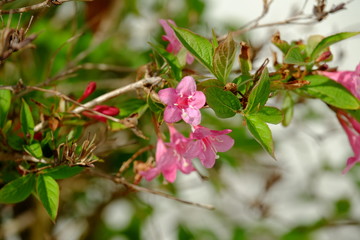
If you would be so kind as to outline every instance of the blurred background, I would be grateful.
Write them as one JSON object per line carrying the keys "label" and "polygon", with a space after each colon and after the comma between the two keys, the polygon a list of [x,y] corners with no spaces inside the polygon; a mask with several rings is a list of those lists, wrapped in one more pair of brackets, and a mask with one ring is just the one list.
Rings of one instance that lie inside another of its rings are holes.
{"label": "blurred background", "polygon": [[[146,193],[135,193],[110,181],[84,174],[59,182],[61,190],[59,215],[55,224],[51,222],[43,209],[35,199],[29,199],[15,206],[1,206],[1,222],[0,237],[7,240],[30,239],[57,239],[62,240],[85,239],[133,240],[137,239],[156,240],[197,239],[266,240],[280,239],[287,240],[330,240],[334,239],[357,240],[360,235],[360,166],[355,166],[346,176],[341,173],[348,157],[353,155],[346,136],[332,111],[323,103],[317,100],[309,100],[296,105],[293,121],[289,127],[271,126],[275,143],[276,161],[266,154],[245,129],[240,117],[224,120],[216,118],[211,110],[204,110],[203,124],[221,129],[230,128],[236,143],[231,151],[221,154],[214,169],[204,169],[198,164],[201,173],[208,177],[206,181],[197,174],[180,175],[174,184],[163,184],[160,178],[151,182],[141,181],[142,186],[168,192],[182,199],[194,202],[214,205],[216,210],[207,210]],[[37,84],[46,81],[56,84],[58,90],[71,96],[80,96],[88,81],[96,81],[98,88],[97,95],[135,81],[138,68],[152,61],[152,51],[148,42],[167,44],[161,40],[162,31],[158,19],[173,19],[176,24],[208,37],[213,29],[219,36],[236,29],[261,15],[263,1],[226,0],[96,0],[92,2],[72,1],[36,12],[20,15],[3,16],[3,25],[20,26],[26,28],[30,24],[28,35],[37,34],[37,38],[33,41],[34,47],[13,55],[0,69],[0,82],[5,85],[14,85],[20,78],[27,84]],[[266,57],[270,59],[275,48],[270,43],[271,36],[278,30],[285,41],[306,40],[310,35],[317,34],[326,36],[343,31],[360,31],[360,1],[350,1],[343,10],[328,16],[320,22],[309,25],[280,25],[252,30],[236,38],[249,43],[255,51],[254,60],[254,69],[260,66]],[[115,173],[124,161],[130,158],[133,152],[147,144],[141,141],[131,132],[119,131],[108,137],[105,125],[92,126],[105,135],[98,153],[105,160],[95,165],[110,173]],[[286,20],[304,7],[304,15],[311,15],[318,1],[274,0],[267,15],[259,23],[269,23]],[[353,70],[360,61],[359,52],[360,37],[354,37],[331,47],[335,60],[329,64],[342,70]],[[139,110],[144,102],[129,95],[116,100],[113,104],[120,108],[123,117]],[[39,1],[15,1],[10,4],[3,5],[1,9],[12,8],[32,4]],[[343,2],[330,0],[325,3],[328,9]],[[142,131],[148,136],[154,135],[150,125]],[[278,102],[274,97],[268,105],[276,106]],[[74,67],[80,65],[84,67],[69,73]],[[144,115],[143,125],[150,119]],[[9,177],[5,171],[1,173],[3,178]],[[134,174],[130,170],[126,176]]]}

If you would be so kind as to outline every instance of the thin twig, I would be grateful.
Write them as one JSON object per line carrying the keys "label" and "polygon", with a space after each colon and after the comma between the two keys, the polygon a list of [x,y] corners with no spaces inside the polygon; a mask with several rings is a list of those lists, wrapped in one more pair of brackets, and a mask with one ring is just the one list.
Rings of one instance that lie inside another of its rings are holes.
{"label": "thin twig", "polygon": [[[40,3],[29,6],[24,7],[15,9],[5,10],[0,10],[0,14],[9,14],[20,13],[32,11],[37,10],[44,8],[49,7],[53,4],[55,5],[53,2],[53,0],[46,0]],[[60,4],[67,1],[69,0],[58,0],[56,1]]]}
{"label": "thin twig", "polygon": [[120,177],[125,170],[129,168],[131,163],[140,155],[145,152],[150,150],[154,148],[152,145],[148,145],[150,146],[147,146],[138,150],[137,152],[133,154],[131,158],[130,158],[125,162],[122,164],[118,171],[116,175],[116,177]]}
{"label": "thin twig", "polygon": [[[31,90],[35,90],[44,92],[49,93],[62,98],[82,108],[84,108],[84,110],[89,111],[97,115],[101,116],[110,120],[116,122],[126,125],[127,125],[127,122],[123,120],[112,117],[99,112],[87,107],[84,105],[74,100],[62,93],[54,90],[49,89],[45,89],[33,86],[26,87]],[[34,127],[34,131],[36,132],[40,130],[44,127],[44,123],[39,123]],[[135,127],[133,126],[127,126],[130,127]]]}
{"label": "thin twig", "polygon": [[206,204],[197,203],[181,199],[178,198],[172,195],[159,191],[143,187],[130,183],[125,179],[120,177],[112,176],[106,174],[98,171],[92,170],[89,169],[90,173],[93,175],[105,178],[110,180],[116,183],[121,184],[135,191],[140,192],[144,192],[163,197],[183,203],[189,205],[206,209],[210,210],[214,210],[215,208],[214,206]]}
{"label": "thin twig", "polygon": [[114,90],[110,92],[104,94],[88,102],[82,106],[75,109],[71,112],[76,114],[80,113],[88,108],[90,108],[100,104],[108,100],[118,96],[129,91],[130,91],[146,87],[147,87],[148,84],[150,87],[159,83],[162,79],[161,77],[148,77],[150,78],[145,78],[136,82],[120,88]]}

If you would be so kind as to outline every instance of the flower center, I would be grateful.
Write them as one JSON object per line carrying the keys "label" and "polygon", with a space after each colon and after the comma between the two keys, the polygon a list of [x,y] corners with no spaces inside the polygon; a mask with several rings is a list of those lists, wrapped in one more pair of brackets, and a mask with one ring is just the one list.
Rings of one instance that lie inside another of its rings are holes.
{"label": "flower center", "polygon": [[189,102],[191,102],[191,97],[184,97],[182,96],[177,98],[177,103],[175,104],[179,107],[177,108],[184,109],[189,107]]}

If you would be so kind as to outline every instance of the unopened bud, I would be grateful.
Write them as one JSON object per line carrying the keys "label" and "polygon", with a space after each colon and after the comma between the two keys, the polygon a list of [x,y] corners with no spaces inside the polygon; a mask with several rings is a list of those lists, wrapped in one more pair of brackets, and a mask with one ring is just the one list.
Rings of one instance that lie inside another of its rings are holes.
{"label": "unopened bud", "polygon": [[82,102],[85,99],[96,90],[96,82],[89,82],[89,83],[86,88],[83,94],[78,100],[78,102]]}
{"label": "unopened bud", "polygon": [[323,52],[316,60],[316,62],[320,62],[328,59],[332,54],[330,51],[325,51],[327,52]]}

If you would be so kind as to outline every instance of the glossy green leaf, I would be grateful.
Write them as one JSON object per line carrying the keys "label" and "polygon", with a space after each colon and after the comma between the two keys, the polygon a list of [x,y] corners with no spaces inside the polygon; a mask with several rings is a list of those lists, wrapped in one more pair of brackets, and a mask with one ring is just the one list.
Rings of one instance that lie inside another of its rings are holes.
{"label": "glossy green leaf", "polygon": [[221,82],[217,79],[208,79],[210,80],[206,80],[201,82],[197,84],[197,89],[201,91],[201,90],[211,87],[215,87],[222,88],[226,85],[225,84]]}
{"label": "glossy green leaf", "polygon": [[233,64],[237,48],[237,46],[234,40],[233,39],[231,34],[228,34],[228,35],[225,40],[221,42],[217,48],[215,50],[213,58],[213,72],[214,74],[221,82],[226,83],[226,81],[232,69]]}
{"label": "glossy green leaf", "polygon": [[285,96],[283,103],[282,110],[284,114],[284,117],[282,123],[283,126],[288,126],[290,123],[293,117],[294,109],[294,101],[289,93],[288,92]]}
{"label": "glossy green leaf", "polygon": [[68,166],[57,166],[59,167],[52,168],[48,170],[44,171],[44,173],[43,175],[52,177],[53,179],[58,180],[63,179],[70,178],[82,172],[84,169],[83,167],[77,166],[72,167]]}
{"label": "glossy green leaf", "polygon": [[185,48],[194,56],[206,67],[211,71],[213,71],[213,62],[212,64],[213,56],[213,47],[211,43],[205,38],[186,29],[178,27],[173,26],[176,35]]}
{"label": "glossy green leaf", "polygon": [[251,115],[259,118],[259,119],[268,123],[275,124],[281,123],[283,119],[283,115],[282,111],[274,107],[263,106],[258,112],[257,112]]}
{"label": "glossy green leaf", "polygon": [[151,111],[157,113],[164,111],[164,105],[156,102],[149,96],[148,96],[147,100],[147,104],[148,104]]}
{"label": "glossy green leaf", "polygon": [[304,78],[304,80],[310,81],[310,85],[307,85],[302,88],[307,93],[312,96],[318,98],[331,105],[339,108],[346,109],[355,110],[360,108],[360,104],[359,100],[355,97],[344,87],[340,84],[324,76],[318,75],[309,75]]}
{"label": "glossy green leaf", "polygon": [[35,143],[28,145],[24,145],[24,150],[28,153],[34,157],[38,159],[42,158],[43,155],[42,150],[40,143]]}
{"label": "glossy green leaf", "polygon": [[266,123],[258,117],[256,116],[245,116],[246,122],[248,129],[252,135],[263,148],[274,158],[275,158],[274,152],[274,148],[271,130],[270,129]]}
{"label": "glossy green leaf", "polygon": [[315,48],[320,42],[320,41],[324,39],[324,36],[320,35],[311,35],[308,39],[306,44],[306,48],[305,49],[308,56],[310,56],[313,51]]}
{"label": "glossy green leaf", "polygon": [[54,221],[57,215],[58,208],[59,204],[59,187],[57,183],[51,176],[43,175],[39,175],[37,178],[37,190],[38,196],[44,207],[48,213],[51,219]]}
{"label": "glossy green leaf", "polygon": [[291,48],[290,49],[287,53],[284,58],[284,63],[291,64],[302,65],[306,64],[305,61],[305,60],[300,48],[297,46]]}
{"label": "glossy green leaf", "polygon": [[329,36],[325,38],[320,41],[312,52],[311,55],[311,59],[313,60],[319,56],[322,51],[331,45],[346,39],[357,35],[360,34],[360,32],[343,32],[333,35]]}
{"label": "glossy green leaf", "polygon": [[252,89],[248,98],[248,102],[245,111],[246,114],[256,112],[263,106],[264,106],[268,99],[270,91],[270,85],[268,72],[267,68],[265,68],[260,77],[260,78]]}
{"label": "glossy green leaf", "polygon": [[7,115],[9,111],[11,104],[11,97],[12,95],[10,90],[2,89],[4,90],[0,90],[0,128],[3,128],[5,124],[7,119]]}
{"label": "glossy green leaf", "polygon": [[206,89],[205,93],[207,102],[210,107],[214,110],[216,115],[221,118],[229,118],[233,116],[240,110],[241,106],[241,105],[238,98],[230,92],[228,91],[224,91],[223,89],[215,87],[210,87]]}
{"label": "glossy green leaf", "polygon": [[30,137],[30,141],[32,141],[34,134],[34,122],[33,118],[32,113],[28,105],[24,99],[22,101],[22,105],[21,109],[20,116],[21,127],[23,132],[25,136],[29,136]]}
{"label": "glossy green leaf", "polygon": [[20,202],[26,199],[31,193],[35,185],[35,176],[32,174],[28,174],[28,175],[18,178],[10,182],[0,189],[0,203],[4,203],[9,204]]}
{"label": "glossy green leaf", "polygon": [[168,52],[161,46],[157,46],[153,44],[150,43],[150,44],[153,48],[160,56],[164,58],[164,59],[171,68],[172,71],[176,80],[180,81],[182,77],[182,68],[178,59],[176,56]]}

